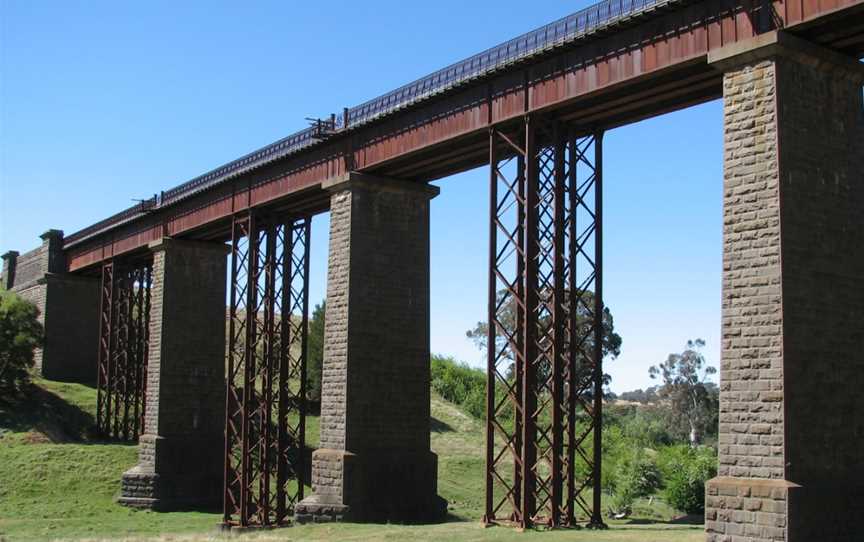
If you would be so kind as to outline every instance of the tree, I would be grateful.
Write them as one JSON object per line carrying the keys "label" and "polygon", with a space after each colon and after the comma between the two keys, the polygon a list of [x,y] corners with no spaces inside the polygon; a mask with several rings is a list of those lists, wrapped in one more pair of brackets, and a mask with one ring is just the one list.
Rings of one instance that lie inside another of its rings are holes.
{"label": "tree", "polygon": [[681,353],[670,354],[666,361],[649,369],[649,374],[652,379],[660,378],[662,383],[657,392],[660,397],[670,401],[674,416],[685,421],[689,429],[689,439],[691,446],[695,447],[699,444],[708,425],[715,417],[713,413],[717,408],[717,399],[716,386],[707,381],[707,377],[716,373],[716,369],[708,365],[700,350],[705,344],[704,339],[688,340],[685,350]]}
{"label": "tree", "polygon": [[311,400],[317,402],[321,400],[322,377],[324,335],[325,322],[326,301],[322,301],[320,304],[316,304],[308,324],[307,349],[307,373],[306,377],[307,397]]}
{"label": "tree", "polygon": [[[578,336],[588,336],[581,349],[586,353],[594,352],[594,334],[590,333],[592,325],[592,314],[594,303],[594,293],[589,291],[584,291],[581,296],[582,302],[578,303],[576,312]],[[614,319],[608,308],[604,307],[603,316],[603,333],[602,350],[604,358],[608,356],[615,358],[620,354],[622,339],[614,330]],[[466,332],[466,336],[474,342],[479,349],[485,351],[487,347],[488,335],[488,322],[478,322],[474,328]],[[509,330],[516,330],[516,305],[514,297],[510,296],[504,303],[501,310],[501,318],[503,326]],[[496,347],[511,362],[515,361],[515,356],[508,346],[505,334],[496,332]],[[538,322],[538,327],[544,329],[550,325],[548,317]],[[506,290],[500,290],[497,295],[497,303],[501,304],[506,294]],[[607,374],[603,374],[604,386],[608,385],[612,378]],[[512,378],[514,367],[511,363],[506,378]],[[537,377],[542,380],[542,374]],[[594,390],[589,390],[590,395]]]}
{"label": "tree", "polygon": [[659,399],[657,395],[657,386],[653,386],[644,390],[640,389],[632,391],[624,392],[618,397],[624,401],[637,402],[643,404],[648,404],[656,402]]}
{"label": "tree", "polygon": [[24,300],[14,293],[0,289],[0,396],[7,396],[19,389],[29,381],[29,375],[28,371],[34,364],[34,349],[42,344],[43,328],[38,319],[39,312],[35,305]]}

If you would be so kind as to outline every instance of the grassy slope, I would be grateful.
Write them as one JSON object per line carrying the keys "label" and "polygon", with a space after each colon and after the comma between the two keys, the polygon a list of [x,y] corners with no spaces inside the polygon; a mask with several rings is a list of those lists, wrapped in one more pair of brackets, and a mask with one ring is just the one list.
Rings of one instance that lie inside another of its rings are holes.
{"label": "grassy slope", "polygon": [[[192,540],[220,539],[215,527],[222,518],[217,514],[191,512],[157,513],[130,510],[115,504],[120,475],[136,462],[136,446],[97,443],[88,432],[93,423],[95,391],[85,386],[38,381],[38,386],[25,402],[12,409],[0,405],[0,537],[13,541],[64,538],[145,538],[168,533]],[[361,525],[321,525],[299,526],[273,533],[251,534],[249,539],[340,540],[438,540],[444,538],[460,540],[514,540],[528,537],[545,540],[636,541],[694,541],[703,539],[701,527],[661,525],[617,526],[605,533],[568,531],[520,533],[508,528],[483,529],[476,520],[483,514],[483,426],[450,403],[434,398],[432,404],[433,426],[432,447],[439,457],[439,493],[449,501],[452,522],[431,526]],[[317,444],[318,419],[312,417],[308,422],[310,446]],[[651,514],[662,517],[669,514],[652,507]]]}
{"label": "grassy slope", "polygon": [[0,537],[5,536],[10,540],[41,540],[59,537],[86,537],[158,534],[162,532],[192,532],[212,529],[219,517],[212,514],[188,513],[161,514],[135,511],[116,505],[114,499],[119,490],[119,478],[124,471],[136,463],[138,449],[133,445],[103,444],[93,440],[89,432],[94,423],[95,390],[82,385],[37,381],[38,385],[25,402],[12,408],[0,406]]}

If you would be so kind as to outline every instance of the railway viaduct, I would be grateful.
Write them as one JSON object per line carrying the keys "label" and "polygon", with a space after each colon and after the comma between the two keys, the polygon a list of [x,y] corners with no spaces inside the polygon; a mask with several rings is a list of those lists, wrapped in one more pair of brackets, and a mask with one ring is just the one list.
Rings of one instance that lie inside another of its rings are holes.
{"label": "railway viaduct", "polygon": [[[721,97],[724,101],[723,258],[719,475],[706,486],[707,540],[852,540],[851,522],[864,508],[864,394],[864,235],[864,68],[864,3],[859,0],[607,0],[341,113],[68,236],[50,229],[34,252],[4,254],[3,284],[38,303],[48,334],[38,365],[46,378],[98,380],[100,430],[110,437],[139,440],[140,463],[123,476],[121,503],[161,509],[211,503],[224,507],[226,525],[277,524],[289,520],[429,520],[444,512],[436,491],[437,461],[429,448],[429,206],[437,191],[429,181],[488,163],[490,171],[490,344],[503,340],[503,350],[489,349],[486,522],[602,526],[597,474],[602,405],[596,392],[603,356],[595,341],[602,312],[602,132],[611,128]],[[309,217],[329,209],[331,219],[320,448],[307,461],[303,436]],[[501,295],[517,303],[517,328],[504,324]],[[578,312],[594,323],[585,329],[574,324]],[[508,356],[516,361],[515,375],[504,375]],[[578,462],[587,463],[591,475],[579,480]]]}

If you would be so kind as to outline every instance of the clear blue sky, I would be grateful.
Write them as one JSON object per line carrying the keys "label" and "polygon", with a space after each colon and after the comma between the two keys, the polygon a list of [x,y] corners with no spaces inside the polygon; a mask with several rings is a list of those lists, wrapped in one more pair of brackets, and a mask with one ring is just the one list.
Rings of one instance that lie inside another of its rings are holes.
{"label": "clear blue sky", "polygon": [[[418,2],[386,1],[246,2],[43,2],[0,0],[0,252],[31,249],[45,229],[58,228],[70,233],[130,205],[132,198],[145,198],[304,127],[304,117],[329,115],[578,9],[590,3],[536,0],[528,10],[523,2],[496,0]],[[606,136],[606,297],[624,341],[621,358],[608,362],[615,392],[651,385],[646,369],[694,337],[706,338],[708,361],[719,366],[722,161],[721,106],[716,102],[612,131]],[[482,356],[463,334],[486,314],[487,172],[481,169],[439,181],[441,194],[432,205],[432,349],[481,366]],[[323,299],[326,278],[327,217],[320,216],[314,222],[311,298]]]}

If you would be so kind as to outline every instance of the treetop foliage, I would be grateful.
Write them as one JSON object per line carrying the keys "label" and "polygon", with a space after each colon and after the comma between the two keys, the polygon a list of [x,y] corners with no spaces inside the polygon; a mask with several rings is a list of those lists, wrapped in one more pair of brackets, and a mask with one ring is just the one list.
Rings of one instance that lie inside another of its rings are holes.
{"label": "treetop foliage", "polygon": [[38,319],[39,312],[36,306],[12,292],[0,289],[0,390],[3,396],[16,392],[29,382],[29,370],[34,364],[34,350],[42,344],[44,331],[42,326]]}
{"label": "treetop foliage", "polygon": [[[501,307],[499,325],[505,329],[496,333],[495,344],[496,351],[501,352],[505,358],[513,362],[516,359],[506,336],[515,334],[517,320],[516,309],[517,305],[515,299],[505,290],[500,290],[497,294],[497,303]],[[577,304],[576,313],[578,336],[587,338],[581,344],[581,350],[587,354],[594,351],[593,319],[592,312],[594,304],[594,293],[586,290],[579,293],[581,302]],[[604,357],[616,358],[620,354],[622,345],[622,337],[614,331],[614,319],[608,307],[604,307],[602,320],[603,324],[602,352]],[[487,351],[489,326],[488,322],[481,321],[476,324],[474,328],[466,331],[466,336],[473,341],[478,348],[483,351]],[[538,322],[538,329],[546,329],[550,327],[549,317],[545,317]],[[604,386],[608,387],[611,380],[611,375],[603,374]],[[514,369],[512,362],[506,378],[512,378]],[[543,380],[543,374],[538,377]]]}
{"label": "treetop foliage", "polygon": [[708,365],[701,351],[705,344],[704,339],[688,340],[684,352],[669,354],[666,361],[649,369],[649,374],[652,379],[661,379],[662,383],[657,391],[658,396],[670,401],[673,412],[688,423],[690,430],[690,442],[693,447],[701,442],[703,434],[716,424],[716,412],[719,399],[716,386],[707,381],[707,377],[716,373],[716,368]]}

